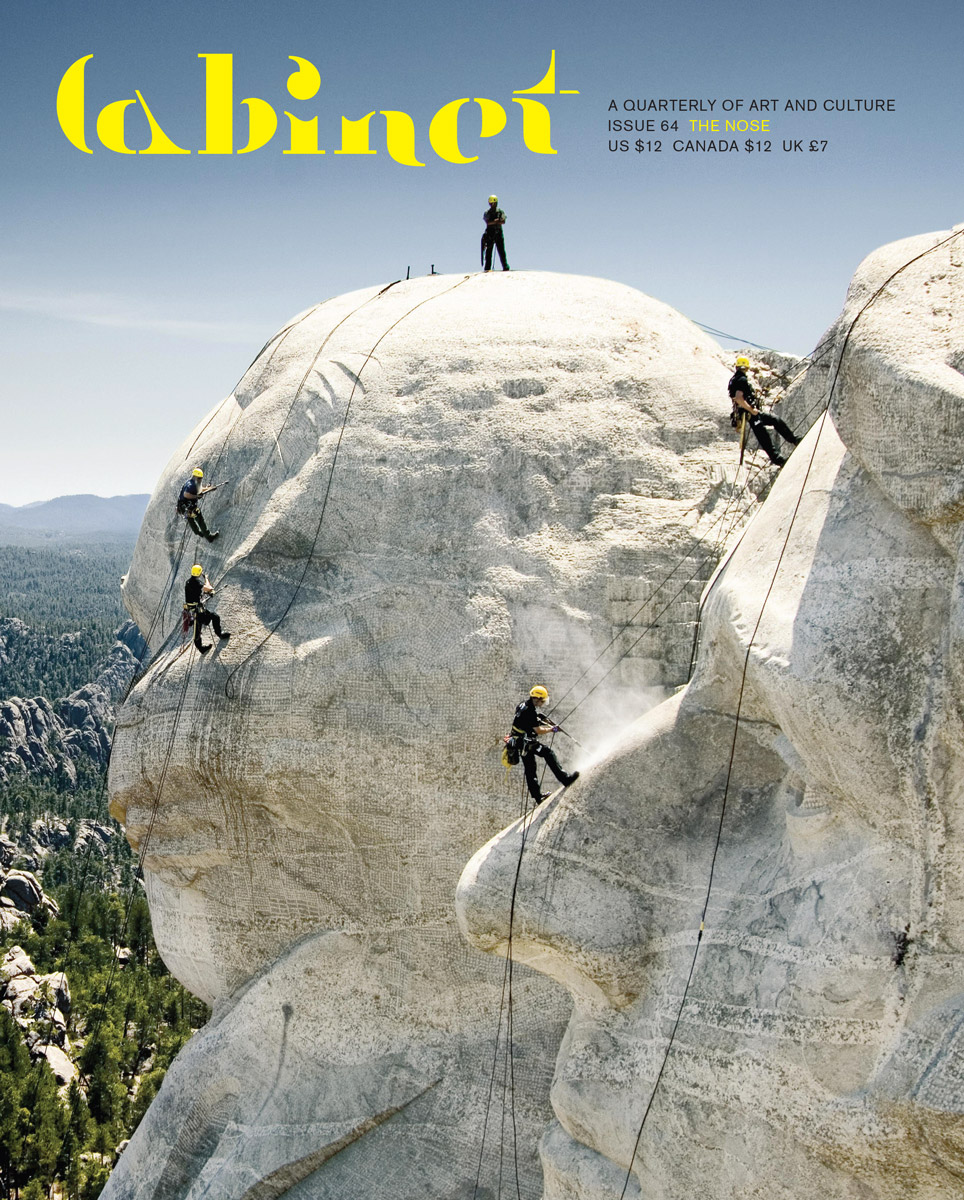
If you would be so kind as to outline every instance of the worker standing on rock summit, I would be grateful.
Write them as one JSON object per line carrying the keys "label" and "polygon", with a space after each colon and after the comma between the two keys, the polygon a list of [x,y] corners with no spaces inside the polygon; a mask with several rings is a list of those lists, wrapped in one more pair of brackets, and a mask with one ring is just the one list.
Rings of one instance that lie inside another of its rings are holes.
{"label": "worker standing on rock summit", "polygon": [[541,791],[537,775],[537,757],[542,759],[563,786],[568,787],[578,779],[579,771],[567,773],[562,769],[554,752],[550,747],[538,741],[539,735],[558,731],[559,726],[551,724],[538,710],[547,705],[549,697],[547,689],[539,684],[531,689],[529,696],[518,705],[514,714],[510,739],[522,760],[527,785],[531,796],[537,804],[546,798],[551,793]]}
{"label": "worker standing on rock summit", "polygon": [[775,451],[772,441],[765,427],[773,427],[780,436],[792,445],[797,445],[799,440],[784,421],[769,414],[763,413],[758,404],[754,390],[748,379],[746,372],[750,365],[749,359],[743,356],[736,358],[735,371],[728,384],[728,391],[734,407],[733,414],[733,425],[738,426],[738,417],[740,412],[747,412],[750,427],[757,441],[772,463],[782,467],[787,460]]}
{"label": "worker standing on rock summit", "polygon": [[493,246],[497,249],[503,272],[510,270],[506,258],[503,229],[506,219],[504,212],[498,206],[498,197],[493,194],[488,197],[489,207],[483,214],[486,227],[482,240],[483,267],[485,272],[489,272],[492,266]]}
{"label": "worker standing on rock summit", "polygon": [[221,640],[227,640],[231,636],[230,632],[222,631],[220,620],[217,613],[207,611],[204,606],[204,601],[207,596],[213,595],[214,590],[207,579],[200,564],[192,566],[191,575],[185,583],[185,597],[184,610],[186,620],[193,617],[194,645],[203,656],[211,649],[211,645],[203,645],[201,639],[201,629],[211,623],[214,634]]}
{"label": "worker standing on rock summit", "polygon": [[184,516],[196,536],[203,537],[212,542],[219,536],[219,532],[211,533],[207,527],[199,507],[199,497],[208,492],[214,490],[214,486],[202,486],[203,472],[200,468],[194,468],[191,475],[182,486],[178,499],[176,509],[178,515]]}

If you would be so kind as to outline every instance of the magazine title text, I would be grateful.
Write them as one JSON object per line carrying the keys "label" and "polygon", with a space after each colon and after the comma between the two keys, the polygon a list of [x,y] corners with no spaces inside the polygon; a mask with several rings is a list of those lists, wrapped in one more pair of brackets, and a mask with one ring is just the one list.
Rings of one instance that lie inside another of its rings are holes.
{"label": "magazine title text", "polygon": [[[275,107],[259,97],[246,97],[239,102],[247,109],[245,144],[237,146],[233,55],[228,53],[201,53],[205,74],[205,142],[196,151],[199,155],[244,155],[261,149],[274,139],[280,122]],[[112,101],[100,109],[93,122],[97,143],[116,154],[187,155],[195,151],[173,141],[139,89],[133,97]],[[394,161],[407,166],[425,166],[416,153],[416,123],[407,112],[396,110],[373,110],[358,118],[340,118],[340,145],[332,152],[336,155],[374,155],[372,125],[376,114],[384,119],[384,148]],[[441,105],[428,123],[428,142],[435,154],[444,161],[460,165],[478,161],[478,154],[464,153],[460,145],[460,115],[467,104],[477,106],[475,128],[481,114],[480,138],[493,138],[507,127],[507,112],[501,103],[485,97],[462,97]],[[549,68],[540,82],[531,87],[513,90],[511,101],[522,109],[522,139],[529,152],[555,155],[551,137],[551,114],[546,104],[533,96],[578,95],[578,90],[555,90],[555,54],[552,50]],[[86,97],[86,70],[94,56],[90,53],[71,64],[61,79],[57,96],[57,116],[61,128],[71,145],[90,154]],[[285,109],[284,155],[324,155],[328,151],[319,144],[319,117],[299,117]],[[287,77],[287,94],[299,101],[308,101],[318,94],[322,81],[318,68],[306,58],[290,55],[297,69]],[[140,124],[142,138],[151,137],[147,145],[134,150],[128,140],[137,137],[135,116],[142,113]]]}

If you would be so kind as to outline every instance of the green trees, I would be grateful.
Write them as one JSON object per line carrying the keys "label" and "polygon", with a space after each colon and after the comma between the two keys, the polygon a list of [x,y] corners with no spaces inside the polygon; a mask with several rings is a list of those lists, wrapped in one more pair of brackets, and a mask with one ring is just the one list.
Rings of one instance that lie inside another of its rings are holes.
{"label": "green trees", "polygon": [[[105,1183],[119,1143],[130,1136],[160,1086],[167,1067],[194,1030],[206,1021],[207,1010],[166,972],[153,941],[149,912],[127,840],[108,814],[104,772],[95,761],[79,759],[76,784],[63,772],[51,779],[25,775],[0,786],[0,829],[23,853],[8,865],[36,870],[46,893],[58,902],[58,916],[43,907],[0,936],[0,958],[13,945],[21,945],[39,974],[66,975],[72,997],[65,1035],[47,1016],[23,1018],[25,1029],[0,1005],[0,1200],[95,1200]],[[127,568],[132,547],[108,544],[86,548],[75,545],[35,549],[0,545],[0,698],[44,696],[53,702],[94,679],[114,644],[114,631],[126,617],[119,603],[118,578]],[[43,1053],[47,1045],[61,1047],[79,1070],[79,1077],[61,1088]]]}
{"label": "green trees", "polygon": [[207,1009],[168,975],[154,945],[146,900],[135,894],[128,915],[125,896],[69,885],[54,890],[61,915],[47,919],[41,914],[9,931],[0,942],[0,953],[13,944],[20,944],[40,974],[59,974],[64,965],[72,996],[67,1034],[81,1078],[60,1091],[50,1067],[41,1059],[32,1061],[20,1029],[6,1010],[0,1007],[0,1198],[24,1200],[27,1184],[43,1186],[42,1197],[58,1181],[67,1200],[91,1200],[99,1193],[118,1144],[132,1133],[159,1088],[170,1062],[192,1033],[207,1019]]}
{"label": "green trees", "polygon": [[52,1072],[44,1059],[32,1063],[18,1026],[4,1008],[0,1010],[0,1191],[7,1199],[33,1181],[52,1180],[55,1176],[68,1123],[68,1114],[58,1095],[57,1084]]}
{"label": "green trees", "polygon": [[52,699],[64,696],[93,679],[100,664],[113,645],[113,632],[128,617],[120,602],[118,580],[129,564],[133,545],[120,543],[88,548],[73,546],[38,548],[0,545],[0,617],[17,618],[27,629],[6,629],[7,652],[0,664],[0,697],[42,695]]}

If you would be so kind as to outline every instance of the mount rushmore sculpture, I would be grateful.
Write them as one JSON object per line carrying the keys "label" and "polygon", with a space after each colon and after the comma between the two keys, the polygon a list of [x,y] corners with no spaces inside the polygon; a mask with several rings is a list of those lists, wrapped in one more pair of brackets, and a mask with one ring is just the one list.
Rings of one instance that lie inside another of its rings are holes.
{"label": "mount rushmore sculpture", "polygon": [[[214,1007],[211,1022],[183,1050],[103,1193],[110,1199],[494,1197],[493,1164],[479,1153],[491,1090],[503,973],[491,950],[537,970],[515,973],[513,1084],[521,1195],[540,1196],[539,1133],[546,1200],[660,1197],[874,1200],[952,1195],[964,1173],[960,945],[964,930],[959,534],[964,508],[964,332],[960,323],[964,238],[944,233],[885,248],[861,265],[839,318],[786,402],[820,417],[706,589],[695,673],[687,686],[693,617],[671,609],[658,630],[631,623],[663,571],[708,545],[734,458],[723,357],[687,320],[618,284],[523,272],[499,279],[436,277],[340,297],[303,314],[272,339],[230,396],[178,450],[154,492],[124,591],[155,656],[120,715],[111,770],[112,804],[141,852],[158,945],[174,973]],[[519,781],[497,763],[512,704],[537,680],[558,694],[587,671],[572,721],[580,783],[520,821]],[[216,494],[219,544],[201,556],[235,636],[202,662],[179,643],[179,590],[194,553],[172,511],[178,482],[196,464],[231,483]]]}

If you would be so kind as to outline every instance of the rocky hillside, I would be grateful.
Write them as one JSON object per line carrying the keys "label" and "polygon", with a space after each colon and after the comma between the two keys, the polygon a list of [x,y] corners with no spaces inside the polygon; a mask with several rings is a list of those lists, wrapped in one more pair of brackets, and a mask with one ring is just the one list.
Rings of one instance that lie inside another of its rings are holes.
{"label": "rocky hillside", "polygon": [[156,951],[134,860],[120,827],[107,816],[105,773],[116,707],[129,686],[144,648],[135,625],[122,619],[116,584],[129,559],[130,547],[98,548],[63,542],[38,549],[0,545],[0,1195],[56,1196],[94,1200],[117,1154],[157,1090],[171,1059],[206,1013],[167,973]]}
{"label": "rocky hillside", "polygon": [[[0,782],[28,776],[50,779],[66,778],[74,785],[77,781],[77,761],[86,759],[100,767],[106,766],[116,701],[124,695],[144,651],[143,639],[133,622],[128,621],[116,631],[116,642],[95,678],[60,699],[51,700],[42,695],[29,698],[10,696],[0,700]],[[0,618],[0,666],[16,663],[21,672],[39,673],[45,663],[69,654],[84,635],[78,631],[54,636],[32,629],[17,618]]]}

